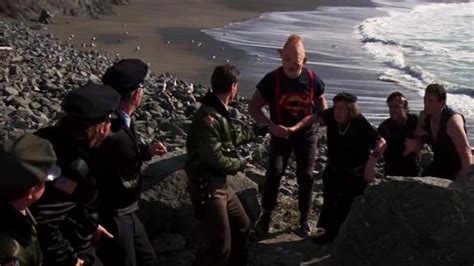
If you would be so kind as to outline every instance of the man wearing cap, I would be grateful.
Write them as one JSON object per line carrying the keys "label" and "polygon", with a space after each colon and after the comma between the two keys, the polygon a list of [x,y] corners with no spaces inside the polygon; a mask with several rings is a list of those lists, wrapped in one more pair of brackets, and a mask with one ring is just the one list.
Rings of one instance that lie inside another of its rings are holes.
{"label": "man wearing cap", "polygon": [[364,167],[369,158],[371,149],[374,149],[373,156],[379,158],[385,146],[385,141],[377,135],[377,132],[361,113],[356,103],[357,97],[350,93],[343,92],[336,95],[333,99],[334,106],[325,110],[318,117],[320,124],[327,127],[328,164],[325,167],[323,175],[323,194],[324,200],[318,223],[318,227],[323,231],[314,238],[314,242],[320,244],[324,244],[332,241],[337,234],[351,207],[354,198],[358,195],[363,194],[366,186],[366,182],[364,178]]}
{"label": "man wearing cap", "polygon": [[62,175],[54,182],[47,184],[44,196],[32,206],[31,210],[37,220],[41,247],[45,256],[44,265],[93,265],[95,260],[91,242],[92,235],[97,232],[103,233],[110,237],[98,223],[98,211],[97,192],[94,179],[91,175],[95,166],[90,159],[91,150],[98,148],[103,140],[110,134],[111,120],[120,100],[120,95],[108,86],[90,83],[80,88],[69,92],[62,103],[63,108],[67,115],[54,126],[41,129],[35,134],[51,142],[57,155],[58,163],[62,170]]}
{"label": "man wearing cap", "polygon": [[150,243],[143,225],[135,213],[138,209],[138,202],[141,191],[141,166],[143,161],[150,160],[152,156],[166,153],[166,148],[161,142],[151,145],[141,145],[134,128],[134,124],[131,117],[139,106],[144,92],[143,83],[148,71],[147,65],[138,59],[125,59],[116,63],[107,70],[102,79],[103,83],[112,86],[121,96],[118,112],[120,119],[116,121],[120,124],[121,129],[114,133],[106,139],[95,154],[95,162],[100,165],[100,171],[96,176],[100,201],[100,221],[115,237],[111,239],[105,239],[100,254],[101,258],[106,265],[154,265],[156,261],[156,256],[153,248]]}
{"label": "man wearing cap", "polygon": [[26,134],[16,140],[9,140],[2,144],[0,148],[0,172],[2,173],[0,179],[0,212],[3,216],[0,220],[0,265],[41,265],[43,257],[41,251],[38,240],[36,222],[27,207],[36,201],[43,195],[46,181],[52,181],[60,174],[60,170],[56,165],[56,156],[50,143],[45,140],[31,134]]}
{"label": "man wearing cap", "polygon": [[[297,167],[296,174],[299,188],[298,199],[298,206],[300,213],[300,224],[301,233],[308,234],[311,230],[308,220],[308,216],[311,205],[311,195],[314,181],[313,174],[316,151],[316,128],[312,120],[313,113],[324,110],[327,106],[324,94],[324,83],[312,70],[304,67],[306,62],[305,51],[302,38],[297,35],[290,35],[283,48],[278,50],[282,59],[283,66],[269,73],[260,81],[254,94],[249,104],[249,113],[255,119],[257,123],[267,125],[271,134],[269,165],[267,169],[263,192],[262,205],[263,211],[258,221],[255,229],[257,238],[263,236],[268,232],[271,219],[271,212],[276,206],[280,181],[286,169],[291,153],[294,152]],[[269,106],[270,118],[265,115],[262,109],[265,105]]]}

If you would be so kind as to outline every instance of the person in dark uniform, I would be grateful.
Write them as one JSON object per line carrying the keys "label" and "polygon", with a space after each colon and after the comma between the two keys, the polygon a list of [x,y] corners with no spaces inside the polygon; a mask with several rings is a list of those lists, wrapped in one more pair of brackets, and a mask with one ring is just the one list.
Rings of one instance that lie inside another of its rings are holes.
{"label": "person in dark uniform", "polygon": [[31,134],[26,134],[17,139],[5,141],[0,147],[0,170],[1,174],[0,183],[0,212],[3,216],[0,220],[0,265],[12,265],[37,266],[42,265],[43,256],[39,245],[37,231],[36,222],[29,210],[28,207],[40,198],[44,192],[45,186],[45,182],[54,180],[60,173],[60,169],[56,165],[56,156],[50,142]]}
{"label": "person in dark uniform", "polygon": [[193,117],[186,141],[186,146],[188,158],[185,169],[188,177],[190,194],[195,216],[199,222],[197,229],[199,236],[197,254],[193,266],[243,266],[247,265],[248,251],[248,241],[250,229],[250,221],[239,199],[233,190],[228,186],[226,177],[246,168],[247,161],[238,159],[236,151],[236,146],[250,142],[256,137],[254,131],[249,129],[235,130],[231,120],[228,105],[237,95],[240,72],[235,66],[227,64],[215,67],[211,78],[212,92],[207,93],[203,99],[202,104]]}
{"label": "person in dark uniform", "polygon": [[414,140],[418,121],[418,115],[409,112],[408,102],[405,96],[399,92],[394,92],[389,95],[386,102],[389,108],[390,117],[381,123],[378,128],[378,134],[386,140],[387,146],[383,154],[383,158],[385,162],[385,176],[418,176],[420,171],[420,167],[417,153],[413,151],[408,153],[405,149],[405,141],[410,138]]}
{"label": "person in dark uniform", "polygon": [[150,159],[155,155],[161,155],[167,152],[166,147],[160,142],[153,145],[145,145],[138,139],[131,116],[140,105],[144,90],[143,83],[148,71],[147,65],[138,59],[124,59],[113,65],[107,70],[102,79],[103,83],[112,86],[121,96],[118,112],[120,117],[118,121],[121,129],[115,132],[105,140],[95,154],[94,162],[100,166],[100,171],[96,176],[100,201],[100,222],[113,234],[115,238],[103,240],[100,256],[105,265],[138,265],[143,266],[156,264],[156,256],[142,223],[135,214],[138,209],[138,202],[141,191],[141,170],[142,162]]}
{"label": "person in dark uniform", "polygon": [[[298,206],[300,213],[300,226],[302,233],[307,234],[312,231],[308,222],[308,216],[311,204],[311,195],[314,181],[313,174],[316,151],[316,128],[312,120],[313,113],[324,110],[327,106],[326,100],[324,96],[324,83],[312,70],[303,67],[306,62],[305,52],[301,36],[291,35],[283,47],[279,52],[282,59],[283,66],[269,73],[260,81],[254,94],[249,104],[249,113],[259,124],[268,125],[271,135],[269,165],[267,169],[263,192],[262,206],[263,210],[255,228],[256,236],[261,238],[268,232],[271,219],[271,213],[276,206],[279,185],[288,163],[291,153],[294,152],[297,166],[296,174],[299,187]],[[262,108],[268,104],[270,111],[270,118],[265,115]]]}
{"label": "person in dark uniform", "polygon": [[468,141],[465,125],[465,120],[462,114],[457,113],[446,105],[447,93],[444,87],[438,84],[431,84],[426,87],[424,98],[424,108],[425,120],[421,122],[419,127],[425,133],[416,140],[408,141],[407,146],[414,150],[424,142],[432,146],[434,158],[432,163],[428,168],[423,170],[423,176],[431,176],[454,180],[458,180],[462,182],[467,182],[469,175],[469,169],[472,162],[472,157],[471,148]]}
{"label": "person in dark uniform", "polygon": [[98,211],[97,192],[94,179],[92,175],[93,169],[90,159],[92,150],[97,148],[110,133],[111,121],[120,99],[120,95],[108,86],[90,83],[80,88],[69,92],[62,103],[63,108],[67,115],[57,124],[51,127],[43,128],[36,132],[37,135],[51,142],[58,158],[58,164],[61,168],[63,174],[54,182],[46,184],[45,195],[30,208],[38,223],[38,230],[41,248],[45,256],[44,265],[92,265],[100,263],[94,256],[94,251],[91,245],[91,239],[94,233],[104,234],[111,237],[98,223]]}
{"label": "person in dark uniform", "polygon": [[349,212],[353,201],[356,196],[363,194],[366,187],[366,182],[364,178],[364,168],[369,158],[371,149],[374,149],[374,156],[379,157],[382,151],[381,146],[385,144],[384,140],[378,136],[376,131],[360,112],[356,104],[357,97],[352,94],[343,92],[336,95],[333,99],[334,106],[322,112],[319,118],[321,124],[327,126],[328,156],[328,163],[325,168],[323,175],[323,194],[324,200],[318,223],[318,227],[324,229],[322,234],[317,235],[313,240],[319,244],[324,244],[332,241],[337,234],[341,225]]}

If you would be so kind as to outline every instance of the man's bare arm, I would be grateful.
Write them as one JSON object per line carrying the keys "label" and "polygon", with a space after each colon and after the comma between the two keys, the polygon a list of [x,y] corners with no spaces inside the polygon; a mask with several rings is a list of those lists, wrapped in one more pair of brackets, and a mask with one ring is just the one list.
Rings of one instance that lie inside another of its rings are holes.
{"label": "man's bare arm", "polygon": [[262,109],[267,103],[261,94],[257,88],[252,97],[248,107],[248,112],[254,119],[257,123],[269,126],[270,132],[275,136],[281,138],[288,138],[289,129],[283,126],[279,125],[275,125],[264,113]]}
{"label": "man's bare arm", "polygon": [[447,133],[453,142],[460,157],[462,166],[461,171],[461,175],[464,179],[466,181],[468,177],[469,168],[472,162],[472,155],[470,146],[467,137],[467,135],[464,129],[464,121],[460,114],[454,114],[449,120],[447,126]]}

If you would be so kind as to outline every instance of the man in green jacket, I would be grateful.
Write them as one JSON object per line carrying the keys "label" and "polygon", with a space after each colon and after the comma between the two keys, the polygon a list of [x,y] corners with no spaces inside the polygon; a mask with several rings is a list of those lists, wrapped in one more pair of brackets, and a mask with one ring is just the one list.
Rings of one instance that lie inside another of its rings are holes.
{"label": "man in green jacket", "polygon": [[240,201],[233,190],[228,187],[226,181],[226,176],[235,174],[245,168],[247,161],[237,158],[236,146],[253,140],[255,136],[254,132],[250,130],[235,131],[232,125],[228,105],[237,95],[239,71],[235,66],[224,64],[216,67],[211,78],[212,91],[203,98],[201,107],[195,114],[187,138],[187,149],[188,159],[186,165],[186,170],[189,182],[189,190],[195,212],[195,216],[199,222],[198,230],[200,238],[197,255],[193,265],[219,266],[232,265],[247,265],[248,249],[248,241],[250,226],[250,221]]}
{"label": "man in green jacket", "polygon": [[36,228],[36,222],[27,208],[41,197],[45,189],[45,181],[53,181],[60,173],[59,167],[56,166],[56,156],[52,146],[48,141],[31,134],[26,134],[15,140],[10,140],[3,143],[0,147],[0,170],[1,174],[0,183],[0,212],[2,216],[0,220],[0,265],[12,265],[37,266],[42,264],[43,256],[39,245]]}

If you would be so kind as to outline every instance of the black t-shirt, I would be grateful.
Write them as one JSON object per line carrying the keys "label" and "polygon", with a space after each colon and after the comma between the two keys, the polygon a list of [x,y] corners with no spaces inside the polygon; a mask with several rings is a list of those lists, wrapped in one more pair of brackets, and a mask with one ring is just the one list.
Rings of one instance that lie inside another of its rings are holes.
{"label": "black t-shirt", "polygon": [[416,153],[411,153],[403,157],[405,139],[410,138],[414,138],[418,120],[418,116],[414,114],[408,114],[406,122],[404,124],[400,125],[396,123],[391,119],[387,119],[380,124],[378,128],[378,132],[387,142],[387,147],[384,153],[385,167],[385,175],[396,176],[418,176],[419,171]]}
{"label": "black t-shirt", "polygon": [[[311,83],[307,68],[303,68],[302,74],[296,79],[290,79],[284,74],[283,67],[281,67],[269,73],[258,83],[257,88],[265,100],[269,104],[270,110],[270,114],[271,120],[275,123],[287,126],[292,126],[294,125],[307,115],[314,112],[314,99],[320,96],[324,93],[324,82],[314,73],[314,81],[313,100],[310,99],[311,91]],[[279,72],[280,88],[280,99],[275,99],[277,93],[276,90],[276,79],[277,71]],[[278,121],[276,105],[278,102],[282,121]]]}
{"label": "black t-shirt", "polygon": [[327,127],[328,154],[329,164],[332,169],[343,172],[353,171],[354,169],[365,165],[370,155],[370,150],[374,148],[377,138],[377,132],[362,114],[350,121],[346,126],[339,126],[334,117],[334,108],[329,108],[322,112],[321,115]]}

